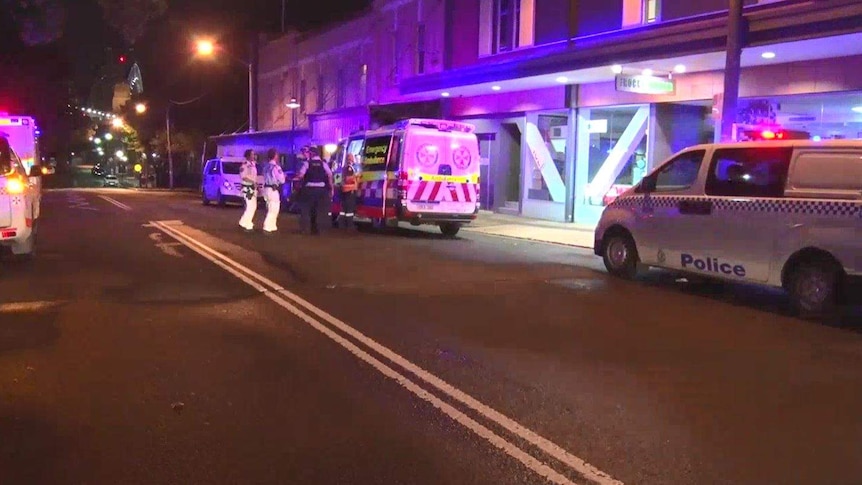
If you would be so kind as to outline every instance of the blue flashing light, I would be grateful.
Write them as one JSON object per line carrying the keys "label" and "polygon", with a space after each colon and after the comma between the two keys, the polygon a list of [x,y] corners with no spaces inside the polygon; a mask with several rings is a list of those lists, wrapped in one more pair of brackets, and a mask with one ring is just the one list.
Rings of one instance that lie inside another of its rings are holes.
{"label": "blue flashing light", "polygon": [[820,136],[816,135],[812,137],[812,139],[813,141],[818,142],[822,140],[822,138]]}

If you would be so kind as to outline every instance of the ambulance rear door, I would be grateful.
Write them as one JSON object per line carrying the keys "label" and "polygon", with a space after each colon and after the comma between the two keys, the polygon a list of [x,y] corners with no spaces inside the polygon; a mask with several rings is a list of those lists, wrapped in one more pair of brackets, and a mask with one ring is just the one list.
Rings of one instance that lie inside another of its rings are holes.
{"label": "ambulance rear door", "polygon": [[402,186],[405,190],[407,211],[415,213],[474,214],[477,208],[479,189],[479,152],[476,134],[459,131],[447,131],[425,126],[409,126],[405,137],[401,173],[407,180]]}

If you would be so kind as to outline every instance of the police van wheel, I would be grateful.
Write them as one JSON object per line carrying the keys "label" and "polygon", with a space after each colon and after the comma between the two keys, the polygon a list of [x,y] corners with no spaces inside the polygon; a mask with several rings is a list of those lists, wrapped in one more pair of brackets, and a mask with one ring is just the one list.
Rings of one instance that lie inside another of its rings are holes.
{"label": "police van wheel", "polygon": [[219,193],[217,203],[219,207],[225,207],[226,203],[226,200],[224,196],[220,191]]}
{"label": "police van wheel", "polygon": [[636,247],[632,238],[626,234],[616,234],[609,237],[604,245],[603,256],[603,261],[606,268],[609,273],[615,276],[627,279],[632,279],[636,277],[638,269],[638,256]]}
{"label": "police van wheel", "polygon": [[799,316],[806,318],[819,318],[832,316],[838,308],[839,303],[841,279],[841,269],[834,261],[824,260],[816,260],[799,264],[791,273],[788,288],[792,301]]}
{"label": "police van wheel", "polygon": [[212,203],[211,202],[206,195],[206,193],[202,191],[202,201],[203,205],[208,206]]}

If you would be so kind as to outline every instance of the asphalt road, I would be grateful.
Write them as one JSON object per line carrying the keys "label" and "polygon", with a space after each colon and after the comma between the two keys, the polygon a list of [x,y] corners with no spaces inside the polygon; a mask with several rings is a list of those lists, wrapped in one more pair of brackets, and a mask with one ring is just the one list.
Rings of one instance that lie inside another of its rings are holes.
{"label": "asphalt road", "polygon": [[790,318],[782,295],[744,286],[686,285],[658,271],[637,282],[612,281],[589,251],[462,232],[458,239],[446,240],[433,231],[400,230],[384,234],[330,231],[320,237],[298,236],[294,216],[283,214],[278,236],[238,231],[239,208],[204,207],[190,194],[105,190],[46,192],[37,258],[33,263],[0,263],[0,484],[203,483],[497,484],[514,483],[776,484],[807,483],[853,484],[862,482],[862,320],[853,312],[841,324],[825,325]]}

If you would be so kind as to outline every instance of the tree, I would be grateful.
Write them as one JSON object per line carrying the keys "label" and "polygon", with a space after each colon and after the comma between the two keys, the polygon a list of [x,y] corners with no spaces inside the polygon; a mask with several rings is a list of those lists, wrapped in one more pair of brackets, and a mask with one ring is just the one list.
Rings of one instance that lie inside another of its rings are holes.
{"label": "tree", "polygon": [[62,37],[65,20],[65,10],[61,0],[3,0],[2,4],[10,13],[13,20],[18,28],[20,38],[26,45],[31,46],[50,44]]}
{"label": "tree", "polygon": [[106,22],[121,34],[126,43],[131,46],[142,36],[145,31],[148,22],[157,18],[166,12],[168,5],[168,0],[97,0],[103,11]]}

